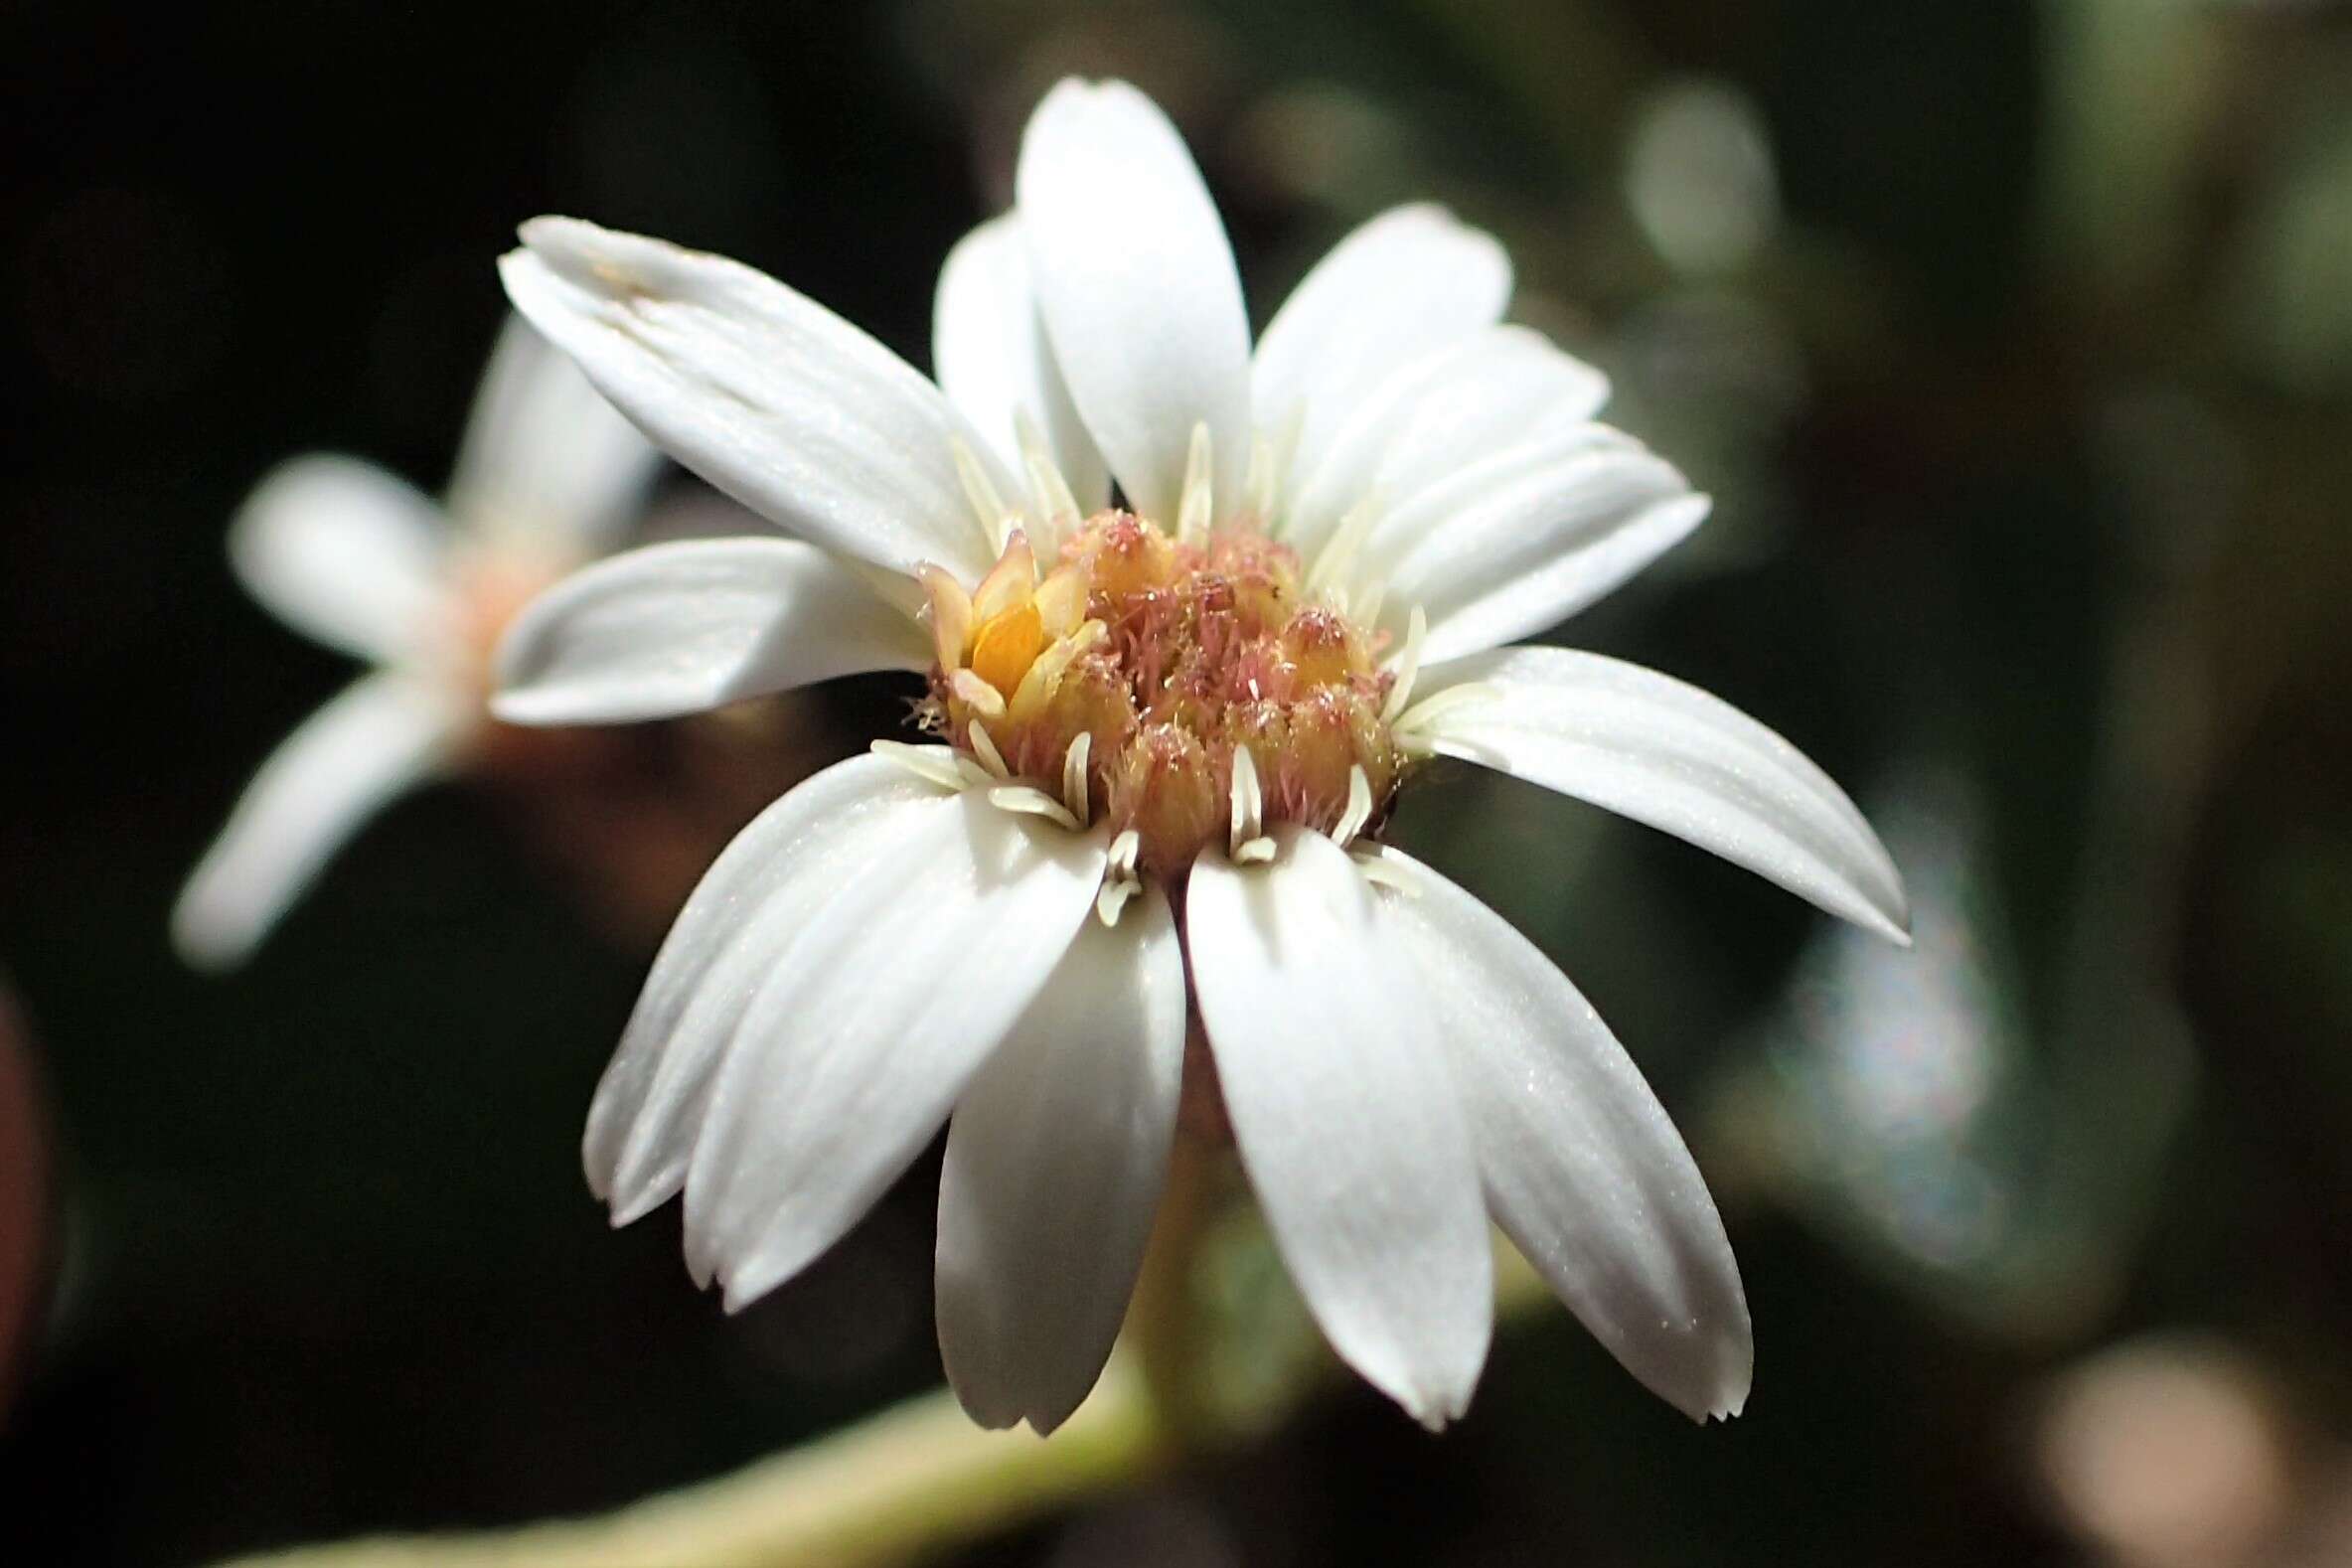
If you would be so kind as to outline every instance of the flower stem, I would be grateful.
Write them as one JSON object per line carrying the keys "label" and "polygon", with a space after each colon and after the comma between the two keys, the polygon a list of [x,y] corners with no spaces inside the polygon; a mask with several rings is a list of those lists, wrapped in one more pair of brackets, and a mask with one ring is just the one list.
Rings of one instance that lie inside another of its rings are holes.
{"label": "flower stem", "polygon": [[755,1464],[733,1475],[655,1497],[599,1517],[540,1523],[488,1533],[375,1538],[257,1555],[232,1568],[638,1568],[651,1563],[728,1568],[785,1563],[868,1564],[898,1562],[918,1552],[1000,1529],[1150,1471],[1170,1450],[1148,1386],[1133,1356],[1115,1355],[1093,1395],[1047,1443],[1023,1433],[988,1433],[975,1427],[946,1390],[915,1398],[804,1447]]}

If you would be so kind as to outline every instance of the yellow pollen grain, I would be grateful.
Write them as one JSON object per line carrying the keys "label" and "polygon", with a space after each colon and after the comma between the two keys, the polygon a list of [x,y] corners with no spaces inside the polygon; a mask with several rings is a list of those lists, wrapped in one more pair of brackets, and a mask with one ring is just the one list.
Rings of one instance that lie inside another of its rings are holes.
{"label": "yellow pollen grain", "polygon": [[1033,602],[1023,602],[992,617],[982,625],[974,645],[969,667],[999,692],[1010,699],[1046,642],[1040,615]]}

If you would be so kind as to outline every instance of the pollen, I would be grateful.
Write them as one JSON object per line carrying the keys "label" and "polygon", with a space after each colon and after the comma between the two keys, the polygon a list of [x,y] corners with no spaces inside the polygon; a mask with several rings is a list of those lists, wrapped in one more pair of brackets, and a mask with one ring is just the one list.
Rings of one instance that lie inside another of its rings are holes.
{"label": "pollen", "polygon": [[[1397,677],[1380,666],[1384,640],[1306,587],[1295,551],[1250,530],[1229,530],[1176,540],[1151,520],[1114,509],[1073,528],[1042,575],[1024,534],[1014,531],[997,565],[969,590],[934,567],[923,569],[937,658],[924,721],[996,774],[1035,787],[1083,823],[1108,820],[1115,834],[1133,834],[1133,865],[1164,877],[1178,877],[1211,842],[1238,854],[1258,843],[1263,826],[1289,822],[1350,837],[1386,816],[1402,761],[1385,712]],[[1245,797],[1250,831],[1233,826]]]}
{"label": "pollen", "polygon": [[1008,700],[1014,696],[1045,644],[1040,614],[1034,603],[1024,602],[994,616],[981,627],[975,639],[971,660],[972,671]]}

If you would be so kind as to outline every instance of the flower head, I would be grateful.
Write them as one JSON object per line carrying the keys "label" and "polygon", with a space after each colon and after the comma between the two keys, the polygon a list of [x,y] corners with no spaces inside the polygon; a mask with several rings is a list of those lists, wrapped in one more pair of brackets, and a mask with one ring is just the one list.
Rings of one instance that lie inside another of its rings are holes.
{"label": "flower head", "polygon": [[231,563],[253,595],[295,629],[375,667],[294,731],[264,764],[185,888],[173,916],[173,939],[189,961],[214,968],[241,961],[350,833],[396,794],[462,763],[483,730],[491,649],[524,602],[568,570],[610,549],[634,515],[659,456],[569,363],[520,319],[509,319],[486,372],[444,504],[438,506],[390,473],[354,458],[309,455],[281,465],[254,491],[230,531]]}
{"label": "flower head", "polygon": [[1231,250],[1174,126],[1132,87],[1067,81],[1044,98],[1022,141],[1015,212],[980,228],[948,256],[934,325],[937,386],[823,308],[740,264],[562,219],[534,220],[502,267],[515,302],[670,452],[794,536],[654,547],[587,568],[528,609],[502,648],[500,713],[524,722],[655,717],[862,669],[921,674],[930,746],[886,742],[786,794],[724,853],[678,919],[589,1113],[589,1178],[624,1222],[684,1191],[689,1265],[741,1306],[829,1247],[947,1121],[938,1253],[939,1332],[951,1381],[978,1420],[1051,1429],[1092,1386],[1117,1330],[1168,1165],[1190,1022],[1204,1033],[1237,1149],[1289,1269],[1337,1353],[1429,1425],[1461,1413],[1483,1364],[1491,1320],[1490,1216],[1635,1374],[1694,1417],[1740,1408],[1753,1354],[1737,1267],[1698,1171],[1631,1060],[1569,983],[1523,937],[1434,870],[1375,841],[1403,779],[1434,754],[1460,755],[1677,833],[1880,933],[1900,938],[1904,903],[1893,865],[1851,803],[1784,740],[1716,700],[1651,672],[1580,651],[1503,645],[1569,616],[1689,533],[1708,507],[1671,466],[1594,418],[1604,379],[1527,329],[1500,325],[1510,274],[1499,246],[1433,207],[1402,208],[1359,229],[1308,276],[1252,349]]}

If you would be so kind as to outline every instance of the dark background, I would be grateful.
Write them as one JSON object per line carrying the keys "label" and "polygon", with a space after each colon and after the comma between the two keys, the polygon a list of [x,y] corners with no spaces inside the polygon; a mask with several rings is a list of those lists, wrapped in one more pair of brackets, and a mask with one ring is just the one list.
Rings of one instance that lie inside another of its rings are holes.
{"label": "dark background", "polygon": [[[668,910],[616,906],[590,869],[635,808],[539,825],[513,779],[428,792],[367,831],[245,971],[200,980],[165,945],[169,901],[253,764],[349,671],[273,623],[229,577],[222,529],[256,476],[301,450],[350,450],[436,486],[503,305],[490,264],[525,216],[563,211],[736,255],[780,275],[925,365],[932,279],[953,238],[1001,203],[1021,115],[1065,70],[1133,76],[1183,123],[1228,214],[1258,319],[1332,238],[1392,200],[1436,195],[1511,243],[1529,318],[1614,372],[1614,411],[1720,497],[1701,540],[1562,635],[1705,685],[1789,734],[1855,792],[1890,838],[1923,908],[1914,956],[1866,952],[1796,901],[1663,838],[1512,785],[1455,778],[1408,801],[1397,830],[1541,941],[1612,1020],[1684,1127],[1725,1208],[1758,1322],[1758,1385],[1742,1420],[1702,1431],[1646,1397],[1559,1311],[1505,1330],[1470,1420],[1432,1440],[1358,1386],[1322,1398],[1266,1442],[972,1549],[970,1561],[1291,1563],[2301,1562],[2352,1556],[2352,16],[2332,5],[1586,3],[636,5],[89,7],[23,0],[0,9],[0,947],[47,1130],[50,1178],[0,1195],[46,1223],[41,1315],[0,1419],[0,1562],[164,1564],[368,1530],[490,1524],[606,1507],[736,1465],[931,1384],[929,1166],[814,1273],[735,1321],[685,1280],[673,1210],[612,1235],[577,1176],[579,1119]],[[811,753],[889,721],[900,693],[858,683],[784,718]],[[696,772],[694,740],[655,736],[656,768]]]}

